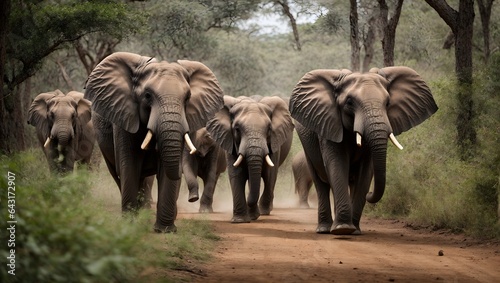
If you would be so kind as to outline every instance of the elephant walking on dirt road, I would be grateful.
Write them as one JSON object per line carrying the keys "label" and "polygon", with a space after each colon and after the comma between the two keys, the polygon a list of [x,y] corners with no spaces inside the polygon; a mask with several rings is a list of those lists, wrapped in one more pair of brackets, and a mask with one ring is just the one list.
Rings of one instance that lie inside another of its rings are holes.
{"label": "elephant walking on dirt road", "polygon": [[28,123],[36,128],[37,137],[47,159],[51,171],[62,173],[71,172],[74,168],[75,162],[80,161],[85,164],[89,164],[91,159],[92,154],[95,141],[94,132],[91,121],[91,102],[84,98],[83,92],[71,91],[65,95],[59,90],[40,94],[34,99],[28,112]]}
{"label": "elephant walking on dirt road", "polygon": [[[225,152],[213,139],[205,127],[195,132],[190,134],[191,139],[194,145],[197,149],[196,153],[192,154],[185,148],[183,155],[183,172],[189,191],[188,202],[194,202],[200,199],[200,203],[199,212],[204,212],[213,213],[213,206],[212,208],[214,192],[220,175],[226,170],[227,164]],[[198,176],[203,180],[204,186],[201,200],[199,196]]]}
{"label": "elephant walking on dirt road", "polygon": [[199,62],[184,60],[171,63],[131,53],[118,52],[109,56],[99,63],[89,76],[86,85],[85,97],[92,101],[93,119],[98,143],[110,173],[120,188],[123,211],[134,211],[141,207],[148,198],[143,196],[145,188],[143,188],[145,177],[157,174],[158,198],[154,231],[159,232],[176,232],[175,220],[177,213],[177,202],[182,172],[182,153],[186,142],[192,153],[196,152],[188,134],[203,127],[223,106],[223,93],[215,76],[208,67]]}
{"label": "elephant walking on dirt road", "polygon": [[[296,128],[312,171],[312,175],[318,196],[318,220],[317,233],[349,234],[361,234],[360,219],[366,202],[376,203],[383,197],[386,180],[386,156],[388,139],[402,149],[395,136],[419,124],[436,112],[438,108],[427,85],[415,71],[406,67],[388,67],[383,69],[373,68],[367,73],[353,73],[348,70],[321,69],[312,71],[304,75],[294,89],[290,98],[290,113],[296,121]],[[335,216],[333,220],[330,202],[330,188],[333,192]],[[374,191],[369,193],[372,177],[374,181]]]}
{"label": "elephant walking on dirt road", "polygon": [[[293,136],[292,134],[294,126],[286,103],[281,97],[236,97],[224,96],[224,107],[207,125],[207,129],[213,137],[227,153],[229,179],[233,198],[233,223],[244,223],[258,219],[260,215],[269,215],[273,207],[274,189],[278,173],[278,168],[284,161],[290,150]],[[245,195],[245,188],[248,180],[249,187],[248,199]],[[260,194],[261,178],[264,183],[264,191]]]}

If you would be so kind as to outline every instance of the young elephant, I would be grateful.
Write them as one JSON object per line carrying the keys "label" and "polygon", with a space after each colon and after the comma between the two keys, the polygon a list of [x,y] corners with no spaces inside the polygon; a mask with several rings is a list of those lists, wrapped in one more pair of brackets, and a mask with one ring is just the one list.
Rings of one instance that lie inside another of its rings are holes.
{"label": "young elephant", "polygon": [[203,193],[200,202],[199,212],[207,212],[212,213],[214,209],[212,208],[214,191],[220,174],[226,170],[227,164],[225,153],[217,143],[212,138],[209,132],[204,127],[194,133],[190,133],[190,137],[197,150],[195,154],[190,154],[189,150],[185,148],[183,155],[183,172],[189,191],[188,202],[194,202],[199,199],[198,184],[198,176],[203,180],[204,184]]}
{"label": "young elephant", "polygon": [[299,195],[299,208],[310,208],[308,202],[308,198],[310,190],[313,184],[313,180],[308,166],[307,161],[304,150],[302,150],[293,157],[292,162],[292,170],[294,178],[295,188],[295,193]]}
{"label": "young elephant", "polygon": [[52,92],[41,93],[34,99],[28,112],[28,123],[36,128],[37,137],[48,161],[51,171],[55,172],[64,173],[73,170],[75,161],[89,164],[92,153],[95,139],[91,119],[91,102],[83,98],[83,93],[71,91],[65,96],[59,89]]}
{"label": "young elephant", "polygon": [[[395,136],[419,124],[436,112],[438,108],[427,85],[415,71],[406,67],[388,67],[380,69],[374,68],[367,73],[353,73],[348,70],[321,69],[312,71],[303,76],[294,89],[290,99],[290,111],[296,122],[296,128],[307,157],[318,196],[318,222],[317,233],[350,234],[361,234],[360,221],[365,202],[376,203],[383,197],[386,180],[386,165],[387,143],[389,138],[397,147],[402,148]],[[335,220],[333,220],[330,202],[330,188],[333,193]],[[373,177],[374,183],[373,193],[368,191]]]}
{"label": "young elephant", "polygon": [[[274,189],[278,173],[278,169],[288,154],[292,143],[292,133],[294,126],[286,102],[278,97],[242,97],[236,98],[224,95],[224,108],[216,114],[215,118],[208,122],[207,129],[227,153],[228,171],[233,198],[233,223],[242,223],[257,219],[261,215],[269,215],[273,207]],[[245,186],[248,180],[249,186],[248,201],[245,195]],[[264,182],[264,189],[260,197],[261,177]],[[260,196],[259,206],[256,205]]]}

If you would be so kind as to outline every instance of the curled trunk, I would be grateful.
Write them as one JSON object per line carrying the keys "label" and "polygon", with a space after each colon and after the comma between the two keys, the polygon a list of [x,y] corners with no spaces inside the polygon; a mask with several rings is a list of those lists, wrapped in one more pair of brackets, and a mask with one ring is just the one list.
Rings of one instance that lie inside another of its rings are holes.
{"label": "curled trunk", "polygon": [[373,166],[374,174],[374,187],[373,192],[367,193],[366,200],[371,203],[375,203],[379,201],[382,197],[384,193],[385,189],[386,179],[386,168],[387,146],[387,131],[378,131],[369,136],[368,138],[370,150],[372,157]]}

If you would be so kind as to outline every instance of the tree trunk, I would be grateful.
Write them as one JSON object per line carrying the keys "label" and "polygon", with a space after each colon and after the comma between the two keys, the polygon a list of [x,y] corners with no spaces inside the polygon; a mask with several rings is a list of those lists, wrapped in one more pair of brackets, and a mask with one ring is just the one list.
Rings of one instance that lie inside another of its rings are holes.
{"label": "tree trunk", "polygon": [[368,30],[363,40],[363,46],[365,55],[364,56],[361,72],[366,72],[370,69],[370,65],[373,59],[374,51],[373,45],[375,41],[375,37],[376,19],[372,16],[368,22]]}
{"label": "tree trunk", "polygon": [[476,131],[473,121],[475,117],[472,93],[472,42],[474,14],[474,0],[460,0],[458,12],[449,6],[445,0],[425,0],[440,16],[451,28],[455,37],[455,70],[458,83],[458,113],[456,122],[457,134],[457,143],[462,160],[469,159],[473,154],[476,141]]}
{"label": "tree trunk", "polygon": [[351,54],[351,69],[354,73],[360,70],[360,55],[359,34],[358,19],[357,4],[357,0],[350,0],[350,32]]}
{"label": "tree trunk", "polygon": [[477,1],[479,8],[480,16],[482,25],[483,37],[484,46],[483,49],[484,59],[485,63],[488,63],[490,54],[490,22],[492,6],[494,0],[477,0]]}
{"label": "tree trunk", "polygon": [[296,47],[298,51],[301,51],[301,44],[298,30],[296,20],[292,13],[291,13],[288,1],[275,1],[275,3],[280,5],[282,8],[283,14],[289,19],[292,29],[294,37]]}
{"label": "tree trunk", "polygon": [[383,35],[382,43],[384,63],[384,67],[393,66],[394,64],[394,54],[395,42],[396,30],[399,20],[404,0],[398,0],[393,14],[391,18],[389,18],[389,9],[385,0],[378,0],[380,11],[380,17],[382,25]]}

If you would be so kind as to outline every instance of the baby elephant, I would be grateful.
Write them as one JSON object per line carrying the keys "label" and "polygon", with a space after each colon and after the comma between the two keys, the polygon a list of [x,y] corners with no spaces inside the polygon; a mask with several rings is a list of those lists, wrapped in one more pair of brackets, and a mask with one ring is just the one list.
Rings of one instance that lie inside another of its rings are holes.
{"label": "baby elephant", "polygon": [[200,202],[199,212],[207,212],[212,213],[214,209],[212,208],[214,191],[220,174],[226,170],[227,164],[225,153],[217,143],[212,138],[210,134],[204,127],[189,135],[196,149],[196,153],[190,154],[189,149],[185,148],[183,155],[183,172],[189,191],[188,202],[196,202],[199,198],[197,177],[199,176],[204,182],[204,187],[202,196]]}
{"label": "baby elephant", "polygon": [[75,161],[89,164],[93,149],[95,139],[91,119],[91,102],[83,98],[83,93],[72,91],[65,95],[60,90],[56,90],[52,92],[42,93],[37,96],[32,103],[28,113],[28,123],[36,128],[36,133],[41,147],[45,154],[52,172],[63,173],[73,171]]}
{"label": "baby elephant", "polygon": [[310,208],[308,202],[308,198],[310,190],[313,184],[313,180],[307,162],[304,150],[299,151],[293,158],[292,163],[292,169],[294,178],[295,188],[295,193],[299,195],[299,208]]}

